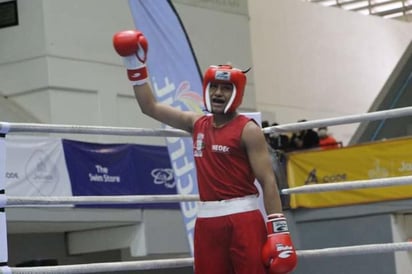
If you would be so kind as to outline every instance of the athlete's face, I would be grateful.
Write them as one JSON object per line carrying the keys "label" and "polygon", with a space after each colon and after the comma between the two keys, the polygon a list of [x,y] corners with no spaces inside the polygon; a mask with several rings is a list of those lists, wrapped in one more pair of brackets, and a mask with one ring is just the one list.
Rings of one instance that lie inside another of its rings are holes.
{"label": "athlete's face", "polygon": [[233,84],[229,83],[218,83],[212,82],[210,85],[209,89],[210,99],[212,110],[213,113],[224,113],[224,110],[226,106],[229,102],[233,92]]}

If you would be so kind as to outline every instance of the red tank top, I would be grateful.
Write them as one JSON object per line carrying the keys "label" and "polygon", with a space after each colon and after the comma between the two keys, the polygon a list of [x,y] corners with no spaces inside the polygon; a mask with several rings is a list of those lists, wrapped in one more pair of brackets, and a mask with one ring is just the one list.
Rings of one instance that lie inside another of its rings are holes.
{"label": "red tank top", "polygon": [[247,195],[257,194],[258,190],[254,184],[255,177],[249,162],[245,149],[241,144],[241,136],[245,125],[251,120],[243,115],[239,115],[221,128],[215,128],[213,125],[213,116],[204,116],[198,119],[194,125],[193,138],[194,158],[196,163],[200,200],[205,201],[214,201],[246,196]]}

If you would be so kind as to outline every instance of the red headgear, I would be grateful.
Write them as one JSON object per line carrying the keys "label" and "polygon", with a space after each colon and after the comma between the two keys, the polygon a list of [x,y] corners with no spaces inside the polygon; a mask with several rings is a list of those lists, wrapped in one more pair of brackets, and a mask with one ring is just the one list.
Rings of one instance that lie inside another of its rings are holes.
{"label": "red headgear", "polygon": [[229,83],[233,84],[233,90],[232,95],[230,99],[225,108],[224,113],[233,112],[236,110],[241,103],[243,98],[246,81],[246,76],[244,72],[240,69],[234,68],[230,65],[221,65],[217,66],[211,66],[206,70],[203,81],[203,97],[205,106],[208,111],[212,112],[209,89],[212,82],[217,83]]}

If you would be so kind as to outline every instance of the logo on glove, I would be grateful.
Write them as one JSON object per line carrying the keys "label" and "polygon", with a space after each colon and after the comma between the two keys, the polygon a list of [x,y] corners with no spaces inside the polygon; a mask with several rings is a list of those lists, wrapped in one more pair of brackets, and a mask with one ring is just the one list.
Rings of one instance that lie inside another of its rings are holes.
{"label": "logo on glove", "polygon": [[288,229],[287,222],[282,220],[283,221],[277,221],[273,222],[273,232],[276,233],[284,232],[288,232]]}
{"label": "logo on glove", "polygon": [[276,244],[276,250],[280,252],[279,253],[278,257],[284,259],[290,257],[294,252],[293,247],[291,246],[286,246],[282,244]]}

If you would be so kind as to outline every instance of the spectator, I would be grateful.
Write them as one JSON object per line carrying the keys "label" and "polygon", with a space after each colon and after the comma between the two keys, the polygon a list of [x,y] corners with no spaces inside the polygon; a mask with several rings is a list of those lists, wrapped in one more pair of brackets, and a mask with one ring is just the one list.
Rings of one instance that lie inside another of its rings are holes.
{"label": "spectator", "polygon": [[[315,130],[311,129],[305,129],[307,130],[302,130],[298,132],[294,132],[291,137],[290,140],[290,149],[293,150],[298,150],[315,148],[319,146],[319,138],[318,134]],[[308,121],[304,119],[297,121],[299,122],[303,122]]]}
{"label": "spectator", "polygon": [[[286,151],[289,147],[289,136],[276,132],[271,132],[269,136],[269,143],[271,147],[275,150],[279,150]],[[271,127],[272,126],[276,126],[279,124],[277,123],[272,123]]]}
{"label": "spectator", "polygon": [[318,128],[319,143],[319,147],[322,149],[326,150],[327,149],[332,149],[339,148],[339,144],[335,138],[332,135],[328,134],[328,129],[325,125],[325,127],[322,127]]}
{"label": "spectator", "polygon": [[[284,189],[288,187],[286,176],[286,157],[284,153],[284,150],[280,149],[280,145],[283,145],[283,149],[289,146],[289,137],[286,135],[282,135],[277,133],[272,133],[268,134],[264,133],[268,146],[269,153],[271,157],[272,165],[273,170],[276,178],[277,185],[279,190]],[[283,210],[290,208],[290,204],[289,195],[282,195],[281,193],[280,197]],[[278,143],[272,144],[274,136],[278,136],[278,138],[283,138],[283,143]],[[270,127],[268,120],[263,120],[261,123],[262,128]],[[272,127],[278,125],[277,123],[272,123]],[[283,136],[285,137],[279,137]]]}

